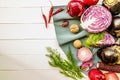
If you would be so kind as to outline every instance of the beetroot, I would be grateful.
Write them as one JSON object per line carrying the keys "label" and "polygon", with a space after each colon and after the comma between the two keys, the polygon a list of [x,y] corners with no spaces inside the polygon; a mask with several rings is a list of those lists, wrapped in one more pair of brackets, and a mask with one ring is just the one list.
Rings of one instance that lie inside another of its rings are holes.
{"label": "beetroot", "polygon": [[95,5],[90,7],[82,14],[81,19],[81,27],[87,31],[91,33],[98,33],[103,31],[107,29],[110,25],[112,21],[112,16],[110,12],[104,7],[99,5]]}

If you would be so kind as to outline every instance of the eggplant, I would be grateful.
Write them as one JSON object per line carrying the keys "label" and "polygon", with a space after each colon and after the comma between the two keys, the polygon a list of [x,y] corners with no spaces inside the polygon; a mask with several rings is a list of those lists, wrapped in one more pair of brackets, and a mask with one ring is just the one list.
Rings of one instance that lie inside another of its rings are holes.
{"label": "eggplant", "polygon": [[114,65],[115,64],[120,64],[120,45],[116,44],[113,45],[101,48],[97,51],[97,54],[100,59],[101,59],[103,63]]}
{"label": "eggplant", "polygon": [[103,0],[103,6],[107,7],[111,12],[112,14],[116,14],[115,15],[120,13],[120,8],[119,10],[120,6],[120,0]]}

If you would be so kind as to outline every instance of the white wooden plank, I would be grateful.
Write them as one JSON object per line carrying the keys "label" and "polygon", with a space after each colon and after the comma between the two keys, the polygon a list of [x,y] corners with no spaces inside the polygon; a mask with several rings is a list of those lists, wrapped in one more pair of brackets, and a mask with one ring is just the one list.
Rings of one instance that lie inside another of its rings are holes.
{"label": "white wooden plank", "polygon": [[41,9],[39,8],[0,8],[0,12],[1,10],[0,15],[0,23],[43,23],[43,17],[42,19]]}
{"label": "white wooden plank", "polygon": [[[0,7],[35,7],[46,6],[50,6],[49,0],[16,0],[18,1],[14,0],[0,0]],[[67,3],[71,0],[63,0],[65,1],[57,0],[51,0],[54,6],[63,5],[67,5]],[[99,3],[103,2],[101,1],[103,0],[99,0]]]}
{"label": "white wooden plank", "polygon": [[[0,0],[0,7],[33,7],[46,6],[50,6],[49,0],[16,0],[18,1],[14,0]],[[68,2],[69,1],[71,0],[63,0],[65,1],[57,0],[51,0],[54,6],[55,5],[66,5]]]}
{"label": "white wooden plank", "polygon": [[0,70],[17,70],[32,69],[51,69],[51,68],[48,63],[48,59],[45,55],[45,52],[44,54],[36,55],[14,55],[0,56]]}
{"label": "white wooden plank", "polygon": [[29,54],[33,55],[36,54],[34,55],[39,54],[43,54],[47,53],[46,48],[47,47],[51,47],[57,49],[61,51],[60,53],[62,53],[62,51],[58,44],[57,40],[0,40],[0,55],[31,55]]}
{"label": "white wooden plank", "polygon": [[[12,70],[32,70],[30,69],[34,70],[49,69],[55,69],[48,64],[49,58],[45,56],[47,55],[45,54],[49,54],[47,53],[42,53],[44,54],[40,54],[36,55],[38,54],[34,55],[12,55],[0,56],[0,70],[9,70],[7,71]],[[65,53],[64,55],[62,54],[60,55],[64,58],[65,58]]]}
{"label": "white wooden plank", "polygon": [[48,64],[48,59],[45,55],[48,53],[46,49],[47,46],[48,48],[48,46],[53,48],[58,49],[62,56],[65,57],[65,55],[58,45],[56,40],[0,40],[0,65],[1,63],[0,68],[0,70],[17,70],[32,69],[51,69],[51,68]]}
{"label": "white wooden plank", "polygon": [[[30,24],[35,24],[36,22],[36,24],[40,23],[44,23],[44,20],[41,12],[41,8],[42,8],[43,13],[46,15],[46,16],[48,20],[48,15],[50,7],[39,7],[36,8],[32,7],[28,8],[30,7],[26,8],[11,8],[7,7],[9,8],[0,8],[1,13],[0,14],[0,23],[14,23],[17,24],[17,23],[21,24],[19,23],[23,24],[21,23],[25,24],[32,23]],[[52,19],[51,22],[53,21]]]}
{"label": "white wooden plank", "polygon": [[[72,79],[67,77],[61,74],[60,74],[58,70],[27,70],[23,71],[0,71],[0,79],[5,80],[74,80]],[[82,80],[88,80],[88,78],[84,78],[86,79],[79,79]]]}
{"label": "white wooden plank", "polygon": [[44,24],[0,24],[0,39],[56,39],[55,31],[54,26],[53,24],[50,24],[46,30],[46,28]]}
{"label": "white wooden plank", "polygon": [[5,80],[71,80],[71,79],[64,76],[57,71],[59,70],[28,70],[26,71],[0,71],[0,79]]}

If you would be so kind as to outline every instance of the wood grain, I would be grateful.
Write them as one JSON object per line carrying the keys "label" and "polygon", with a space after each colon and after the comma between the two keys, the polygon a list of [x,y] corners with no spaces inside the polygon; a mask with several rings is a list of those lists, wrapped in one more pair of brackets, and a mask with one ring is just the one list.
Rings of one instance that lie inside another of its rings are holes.
{"label": "wood grain", "polygon": [[5,80],[71,80],[71,79],[66,77],[62,75],[61,76],[58,70],[21,70],[19,71],[0,71],[0,79]]}
{"label": "wood grain", "polygon": [[[44,23],[41,12],[41,7],[46,16],[48,15],[50,4],[49,0],[4,0],[0,0],[0,79],[3,80],[69,80],[71,79],[64,76],[59,73],[58,69],[49,66],[48,61],[49,60],[45,55],[47,54],[46,47],[50,46],[50,47],[58,49],[59,52],[61,53],[62,57],[65,57],[65,55],[59,46],[57,42],[56,36],[53,23],[53,20],[51,20],[51,22],[49,25],[48,29],[46,29]],[[62,0],[64,1],[58,0],[51,0],[54,6],[67,5],[67,3],[71,0]],[[82,79],[85,80],[89,80],[87,79]],[[100,0],[101,3],[102,0]]]}
{"label": "wood grain", "polygon": [[56,39],[55,31],[54,26],[53,24],[50,24],[48,28],[49,29],[46,29],[44,24],[0,24],[0,39],[38,39],[36,40],[41,39],[39,40],[46,39],[51,39],[49,40],[53,39]]}
{"label": "wood grain", "polygon": [[47,47],[51,47],[57,49],[58,49],[61,54],[64,54],[59,46],[57,42],[57,40],[0,40],[0,56],[5,55],[3,56],[8,55],[19,55],[17,56],[22,55],[34,55],[38,54],[36,55],[42,54],[46,54],[47,53],[46,48]]}

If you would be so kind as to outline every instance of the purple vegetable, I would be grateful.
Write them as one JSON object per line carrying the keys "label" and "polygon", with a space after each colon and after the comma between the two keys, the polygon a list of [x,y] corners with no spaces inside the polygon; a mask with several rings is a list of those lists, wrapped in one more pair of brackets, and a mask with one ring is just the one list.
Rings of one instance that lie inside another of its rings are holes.
{"label": "purple vegetable", "polygon": [[104,7],[99,5],[95,5],[90,7],[82,14],[81,19],[81,27],[87,31],[91,33],[98,33],[103,31],[107,29],[110,25],[112,21],[112,16],[110,12]]}
{"label": "purple vegetable", "polygon": [[84,62],[80,67],[80,69],[84,71],[87,71],[95,64],[91,61],[87,61],[89,62]]}
{"label": "purple vegetable", "polygon": [[115,41],[112,35],[108,33],[107,33],[105,34],[104,35],[103,40],[100,42],[102,42],[101,45],[110,45],[115,43]]}
{"label": "purple vegetable", "polygon": [[79,0],[73,0],[69,2],[67,6],[67,11],[69,14],[69,15],[73,17],[77,17],[81,16],[85,9],[84,4]]}
{"label": "purple vegetable", "polygon": [[100,33],[96,33],[92,34],[94,33],[90,34],[89,33],[88,39],[87,37],[84,43],[85,43],[85,47],[86,46],[90,47],[88,46],[101,47],[110,45],[115,44],[115,40],[113,36],[110,34],[106,32],[102,32]]}
{"label": "purple vegetable", "polygon": [[78,51],[77,55],[79,60],[83,62],[85,62],[90,61],[93,57],[93,55],[90,49],[85,47],[81,47],[83,48],[78,49]]}

